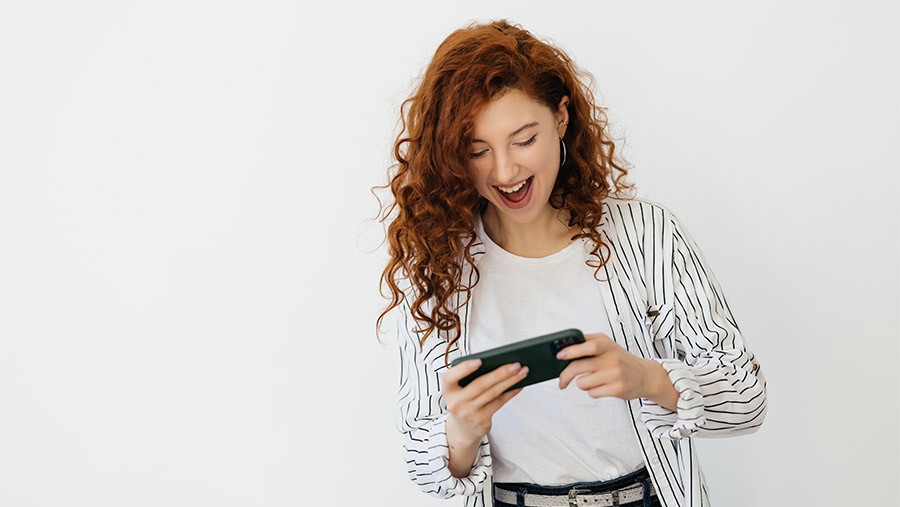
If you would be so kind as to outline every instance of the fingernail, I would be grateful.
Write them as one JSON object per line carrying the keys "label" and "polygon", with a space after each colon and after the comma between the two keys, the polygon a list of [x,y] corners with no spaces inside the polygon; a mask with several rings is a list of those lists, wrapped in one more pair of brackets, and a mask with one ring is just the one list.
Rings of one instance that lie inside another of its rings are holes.
{"label": "fingernail", "polygon": [[526,366],[522,368],[522,370],[518,373],[521,375],[527,375],[529,368]]}
{"label": "fingernail", "polygon": [[560,351],[557,355],[556,357],[559,359],[564,359],[568,356],[567,355],[566,351]]}
{"label": "fingernail", "polygon": [[472,360],[468,361],[467,366],[470,370],[471,369],[477,368],[480,362],[479,360],[475,359],[476,360]]}
{"label": "fingernail", "polygon": [[514,363],[514,364],[507,366],[509,367],[507,369],[509,373],[515,372],[522,366],[518,363]]}

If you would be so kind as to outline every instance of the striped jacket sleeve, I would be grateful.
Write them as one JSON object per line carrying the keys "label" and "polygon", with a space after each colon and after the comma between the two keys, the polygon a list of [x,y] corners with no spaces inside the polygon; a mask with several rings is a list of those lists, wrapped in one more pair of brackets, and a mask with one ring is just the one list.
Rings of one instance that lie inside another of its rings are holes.
{"label": "striped jacket sleeve", "polygon": [[404,300],[397,315],[398,341],[401,365],[397,425],[404,438],[403,448],[409,477],[423,492],[442,498],[447,498],[459,495],[476,495],[483,490],[490,473],[491,460],[487,436],[483,439],[475,462],[468,477],[460,478],[453,477],[449,469],[449,450],[444,427],[447,415],[446,406],[440,391],[441,371],[445,369],[444,356],[447,341],[437,337],[435,332],[420,348],[413,319],[406,300]]}
{"label": "striped jacket sleeve", "polygon": [[693,239],[675,216],[667,212],[664,222],[669,240],[661,257],[669,264],[663,313],[671,317],[670,325],[662,326],[654,340],[663,344],[667,357],[657,359],[665,369],[679,394],[676,411],[670,411],[649,400],[643,400],[642,418],[656,438],[678,439],[696,435],[709,437],[728,436],[756,431],[763,421],[767,410],[765,378],[753,353],[749,350],[725,300],[720,286]]}

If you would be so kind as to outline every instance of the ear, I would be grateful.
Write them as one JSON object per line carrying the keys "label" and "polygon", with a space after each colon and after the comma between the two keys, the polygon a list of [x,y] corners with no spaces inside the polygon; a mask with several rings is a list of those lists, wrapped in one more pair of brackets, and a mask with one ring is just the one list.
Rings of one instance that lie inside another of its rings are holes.
{"label": "ear", "polygon": [[557,124],[558,133],[560,138],[564,137],[569,119],[568,106],[569,100],[568,96],[563,96],[559,103],[557,110],[554,114]]}

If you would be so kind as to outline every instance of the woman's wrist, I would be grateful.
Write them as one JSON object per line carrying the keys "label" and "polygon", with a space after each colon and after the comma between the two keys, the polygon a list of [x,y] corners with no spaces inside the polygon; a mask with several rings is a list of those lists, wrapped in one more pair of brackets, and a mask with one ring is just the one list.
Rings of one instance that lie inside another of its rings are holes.
{"label": "woman's wrist", "polygon": [[665,368],[658,362],[653,360],[647,359],[647,363],[649,380],[647,383],[648,387],[648,391],[644,397],[671,411],[677,411],[677,405],[679,394],[672,383]]}
{"label": "woman's wrist", "polygon": [[481,443],[482,437],[469,435],[456,425],[451,414],[445,424],[445,432],[447,440],[449,455],[449,467],[452,475],[458,478],[467,477],[476,459],[478,450]]}

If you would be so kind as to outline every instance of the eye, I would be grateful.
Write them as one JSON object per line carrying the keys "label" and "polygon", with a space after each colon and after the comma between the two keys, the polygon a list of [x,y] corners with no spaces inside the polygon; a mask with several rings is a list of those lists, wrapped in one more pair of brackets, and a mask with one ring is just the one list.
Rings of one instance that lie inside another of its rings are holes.
{"label": "eye", "polygon": [[516,143],[516,145],[521,147],[525,147],[529,146],[534,143],[536,138],[536,134],[526,141],[520,143]]}
{"label": "eye", "polygon": [[479,152],[473,153],[470,154],[470,158],[474,159],[479,158],[486,154],[488,150],[486,149]]}

